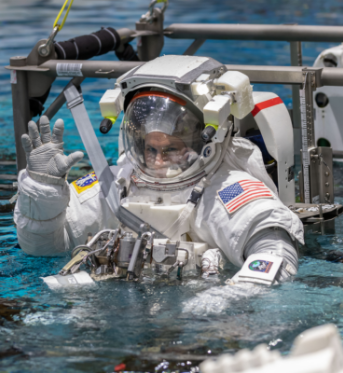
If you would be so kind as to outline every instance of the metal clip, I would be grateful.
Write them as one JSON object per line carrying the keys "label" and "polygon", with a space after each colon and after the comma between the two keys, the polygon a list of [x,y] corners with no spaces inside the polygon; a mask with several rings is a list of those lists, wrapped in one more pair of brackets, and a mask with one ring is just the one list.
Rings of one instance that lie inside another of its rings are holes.
{"label": "metal clip", "polygon": [[51,49],[51,45],[53,44],[54,39],[57,34],[59,30],[59,26],[55,26],[57,27],[54,27],[52,32],[46,42],[46,43],[39,46],[38,51],[39,55],[43,57],[47,57],[50,53]]}
{"label": "metal clip", "polygon": [[140,22],[144,22],[151,23],[154,21],[153,10],[154,12],[154,6],[158,3],[164,2],[162,3],[164,3],[162,8],[161,9],[162,14],[164,13],[168,5],[168,0],[153,0],[150,2],[148,14],[147,13],[141,17]]}
{"label": "metal clip", "polygon": [[73,98],[72,100],[68,101],[67,106],[68,109],[71,109],[83,103],[84,100],[82,94],[81,94],[78,96]]}
{"label": "metal clip", "polygon": [[192,191],[190,196],[188,200],[187,199],[187,203],[190,202],[194,204],[196,206],[200,200],[204,191],[204,188],[197,186],[192,190]]}
{"label": "metal clip", "polygon": [[[88,251],[84,250],[82,251],[81,251],[76,255],[63,267],[59,273],[59,274],[63,276],[68,274],[69,270],[70,272],[73,266],[74,267],[76,265],[81,264],[84,259],[88,254]],[[75,269],[71,272],[73,273],[77,270]]]}
{"label": "metal clip", "polygon": [[114,72],[116,70],[103,71],[102,69],[98,69],[100,70],[95,71],[95,74],[104,75],[110,74]]}

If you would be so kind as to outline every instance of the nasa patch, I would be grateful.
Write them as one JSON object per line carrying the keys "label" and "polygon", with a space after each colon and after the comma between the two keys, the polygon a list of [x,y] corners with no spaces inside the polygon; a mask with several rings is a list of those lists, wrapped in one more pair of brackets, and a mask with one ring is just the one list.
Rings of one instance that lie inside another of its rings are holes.
{"label": "nasa patch", "polygon": [[249,264],[249,269],[252,271],[262,272],[265,273],[269,273],[270,269],[272,268],[273,262],[264,260],[255,260]]}
{"label": "nasa patch", "polygon": [[73,182],[72,183],[77,193],[79,194],[91,188],[98,183],[98,180],[94,172],[91,173],[86,175],[80,178]]}

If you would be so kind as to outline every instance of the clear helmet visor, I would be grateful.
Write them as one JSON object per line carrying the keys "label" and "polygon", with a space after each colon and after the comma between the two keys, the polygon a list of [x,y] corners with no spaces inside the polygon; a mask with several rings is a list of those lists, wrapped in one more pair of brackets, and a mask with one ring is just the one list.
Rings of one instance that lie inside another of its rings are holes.
{"label": "clear helmet visor", "polygon": [[200,155],[204,143],[200,136],[204,126],[193,113],[186,108],[183,100],[169,94],[161,92],[143,92],[135,96],[128,107],[124,117],[123,126],[123,139],[125,152],[131,162],[143,173],[154,178],[171,178],[180,175],[193,165]]}

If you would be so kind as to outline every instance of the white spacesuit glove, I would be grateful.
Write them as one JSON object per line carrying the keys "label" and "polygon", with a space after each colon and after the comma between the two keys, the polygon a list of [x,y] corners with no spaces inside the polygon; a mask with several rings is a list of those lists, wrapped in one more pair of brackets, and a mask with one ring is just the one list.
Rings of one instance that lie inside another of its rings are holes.
{"label": "white spacesuit glove", "polygon": [[70,168],[83,158],[83,154],[80,150],[67,156],[63,154],[63,139],[64,123],[62,119],[58,119],[55,123],[52,134],[50,130],[50,123],[48,117],[42,116],[40,119],[40,135],[36,123],[31,120],[28,125],[29,133],[21,136],[22,144],[26,154],[27,164],[27,170],[31,178],[42,183],[63,185]]}
{"label": "white spacesuit glove", "polygon": [[217,249],[209,249],[202,255],[201,264],[202,273],[202,277],[205,278],[210,277],[208,276],[219,274],[219,267],[221,267],[222,262],[223,258],[220,250],[216,248]]}

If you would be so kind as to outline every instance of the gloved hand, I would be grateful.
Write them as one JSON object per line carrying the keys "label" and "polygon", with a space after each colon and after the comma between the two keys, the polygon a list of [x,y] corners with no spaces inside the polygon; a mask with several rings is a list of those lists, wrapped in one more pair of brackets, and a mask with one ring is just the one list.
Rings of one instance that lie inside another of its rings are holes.
{"label": "gloved hand", "polygon": [[202,273],[202,277],[205,278],[209,277],[211,275],[215,275],[219,274],[219,267],[221,266],[222,256],[222,255],[219,249],[208,249],[202,256],[201,265]]}
{"label": "gloved hand", "polygon": [[62,119],[58,119],[55,123],[51,137],[50,124],[49,119],[45,115],[40,118],[40,135],[36,123],[31,120],[28,125],[29,133],[21,136],[22,144],[26,154],[27,164],[27,170],[31,178],[37,181],[50,184],[55,184],[64,185],[66,176],[72,166],[82,159],[84,154],[80,151],[75,152],[67,156],[63,154],[63,139],[64,123]]}

